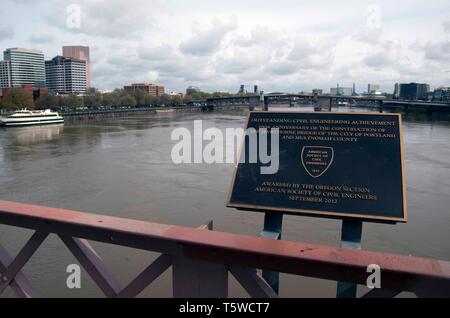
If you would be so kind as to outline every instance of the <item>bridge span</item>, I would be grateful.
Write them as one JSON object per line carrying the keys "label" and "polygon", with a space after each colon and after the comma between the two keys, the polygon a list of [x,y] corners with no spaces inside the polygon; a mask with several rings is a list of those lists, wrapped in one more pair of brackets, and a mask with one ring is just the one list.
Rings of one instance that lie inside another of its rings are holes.
{"label": "bridge span", "polygon": [[200,106],[207,110],[211,110],[219,106],[223,107],[237,105],[247,105],[250,109],[254,109],[258,107],[267,108],[271,104],[289,104],[290,107],[294,107],[297,105],[308,104],[323,108],[330,108],[333,106],[345,105],[346,106],[355,106],[377,108],[381,110],[394,108],[407,111],[420,109],[431,112],[436,111],[450,111],[450,104],[446,103],[422,101],[397,100],[387,99],[385,97],[371,96],[349,96],[327,95],[299,94],[287,94],[277,93],[275,94],[267,94],[263,96],[257,95],[248,95],[224,97],[215,97],[199,100],[192,101],[187,105],[192,106]]}

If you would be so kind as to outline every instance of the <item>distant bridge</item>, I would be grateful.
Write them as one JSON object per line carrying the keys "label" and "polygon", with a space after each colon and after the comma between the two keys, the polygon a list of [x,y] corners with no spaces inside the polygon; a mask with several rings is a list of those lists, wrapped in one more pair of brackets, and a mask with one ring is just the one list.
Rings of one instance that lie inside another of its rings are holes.
{"label": "distant bridge", "polygon": [[264,95],[264,103],[259,95],[248,95],[220,97],[215,97],[192,101],[187,105],[202,107],[206,110],[210,111],[219,106],[224,107],[234,105],[248,105],[250,109],[254,109],[258,107],[267,107],[271,104],[289,104],[290,107],[294,107],[297,104],[311,104],[317,107],[326,108],[330,108],[334,105],[339,105],[344,104],[350,106],[375,107],[380,109],[399,108],[406,110],[411,109],[423,109],[427,111],[450,111],[450,103],[445,103],[411,100],[397,100],[387,99],[383,96],[351,96],[329,95],[297,94],[291,94],[278,93],[274,94],[268,94]]}

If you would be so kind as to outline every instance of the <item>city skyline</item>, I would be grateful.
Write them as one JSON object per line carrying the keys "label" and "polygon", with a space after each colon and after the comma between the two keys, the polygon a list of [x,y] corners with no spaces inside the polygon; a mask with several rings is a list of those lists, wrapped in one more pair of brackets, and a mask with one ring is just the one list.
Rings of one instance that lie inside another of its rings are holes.
{"label": "city skyline", "polygon": [[[0,11],[0,45],[2,50],[12,47],[27,47],[44,51],[46,61],[61,54],[61,47],[67,45],[82,45],[91,47],[92,71],[92,85],[103,90],[118,88],[133,82],[152,82],[162,84],[170,90],[183,91],[190,85],[200,86],[205,91],[237,91],[240,84],[258,84],[263,91],[295,91],[335,87],[337,82],[346,87],[356,81],[358,92],[366,91],[368,83],[380,84],[383,91],[393,92],[395,83],[425,82],[434,87],[449,86],[450,28],[449,9],[445,1],[435,1],[425,4],[417,2],[390,3],[380,0],[375,7],[371,2],[357,2],[335,3],[323,1],[317,4],[301,4],[291,1],[263,2],[248,1],[240,5],[233,1],[222,4],[212,4],[202,1],[183,3],[175,1],[159,1],[151,4],[135,0],[128,4],[118,1],[109,1],[107,10],[98,10],[102,5],[101,1],[78,1],[82,12],[80,28],[68,28],[67,23],[67,9],[71,2],[62,0],[52,7],[52,0],[31,9],[31,1],[25,0],[19,3],[7,0]],[[414,33],[410,32],[410,26],[421,25]],[[11,17],[19,21],[13,24]],[[9,14],[20,11],[24,14]]]}

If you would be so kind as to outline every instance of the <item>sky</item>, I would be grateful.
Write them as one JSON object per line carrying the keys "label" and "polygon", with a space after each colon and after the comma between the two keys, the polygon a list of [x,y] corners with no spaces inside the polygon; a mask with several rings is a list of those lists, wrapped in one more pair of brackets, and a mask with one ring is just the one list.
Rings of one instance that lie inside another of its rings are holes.
{"label": "sky", "polygon": [[92,85],[101,90],[111,90],[135,82],[152,82],[164,85],[167,91],[184,91],[188,85],[198,86],[205,91],[218,91],[237,92],[241,84],[245,84],[250,91],[255,83],[265,92],[282,91],[295,93],[320,88],[327,92],[338,83],[347,88],[356,82],[357,92],[366,91],[368,83],[380,84],[384,92],[393,92],[395,82],[427,82],[434,88],[450,85],[450,2],[446,0],[369,1],[359,0],[338,1],[316,0],[312,1],[290,0],[228,0],[224,1],[198,0],[3,0],[0,9],[0,50],[15,47],[42,49],[47,60],[61,54],[62,45],[85,45],[91,48]]}

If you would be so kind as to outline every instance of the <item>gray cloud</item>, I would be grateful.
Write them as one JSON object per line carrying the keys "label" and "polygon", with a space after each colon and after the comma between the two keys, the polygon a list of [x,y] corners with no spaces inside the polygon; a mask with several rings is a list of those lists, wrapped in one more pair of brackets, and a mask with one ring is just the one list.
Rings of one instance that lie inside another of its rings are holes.
{"label": "gray cloud", "polygon": [[367,66],[374,67],[381,67],[387,65],[389,65],[394,62],[392,55],[388,52],[379,51],[379,52],[374,53],[364,58],[364,62]]}
{"label": "gray cloud", "polygon": [[444,26],[444,30],[447,32],[450,32],[450,20],[446,22],[445,22],[443,26]]}
{"label": "gray cloud", "polygon": [[48,0],[53,3],[52,9],[44,16],[50,24],[66,32],[91,36],[114,38],[124,38],[128,39],[133,38],[141,38],[145,32],[155,29],[154,15],[164,13],[165,1],[161,0],[144,1],[138,0],[127,0],[126,2],[121,0],[80,0],[76,2],[80,7],[81,11],[80,20],[80,28],[72,28],[68,26],[67,22],[72,12],[67,12],[68,6],[75,3],[72,0]]}
{"label": "gray cloud", "polygon": [[13,28],[9,26],[6,26],[0,25],[0,41],[13,38],[13,37],[15,33]]}
{"label": "gray cloud", "polygon": [[439,42],[429,43],[424,47],[425,57],[429,60],[448,63],[450,59],[450,41],[441,41],[443,42]]}
{"label": "gray cloud", "polygon": [[29,38],[29,42],[33,43],[34,44],[43,44],[50,43],[54,42],[55,38],[56,37],[52,34],[44,33],[34,33],[36,34],[32,34]]}
{"label": "gray cloud", "polygon": [[230,32],[236,30],[238,26],[238,22],[236,18],[234,18],[228,21],[225,21],[214,19],[212,23],[209,27],[205,29],[200,29],[198,26],[194,31],[194,35],[188,40],[180,45],[180,49],[183,53],[193,55],[202,56],[206,55],[211,54],[217,51],[222,43],[226,35]]}
{"label": "gray cloud", "polygon": [[[364,82],[391,83],[404,80],[429,80],[432,85],[448,85],[448,63],[450,21],[442,21],[442,2],[422,4],[417,1],[413,6],[408,5],[408,13],[420,15],[424,21],[431,21],[418,26],[410,18],[383,19],[383,28],[375,30],[367,28],[366,22],[354,8],[359,2],[344,4],[329,1],[306,4],[289,0],[266,1],[256,8],[239,0],[230,0],[225,4],[212,1],[196,0],[195,5],[184,1],[162,0],[45,0],[36,5],[34,0],[4,0],[0,20],[0,39],[5,47],[23,46],[43,49],[46,55],[53,55],[63,45],[90,45],[91,51],[93,84],[101,89],[112,89],[136,81],[155,81],[165,85],[168,90],[184,90],[187,85],[195,84],[205,89],[237,91],[240,83],[258,83],[263,90],[288,90],[297,91],[318,87],[333,88],[338,80],[348,87],[353,81]],[[67,28],[67,5],[78,2],[81,7],[81,29]],[[401,17],[406,2],[387,3],[381,0],[380,7],[389,6],[389,15]],[[31,6],[35,12],[31,19],[21,12]],[[421,15],[426,8],[427,15]]]}
{"label": "gray cloud", "polygon": [[281,60],[283,61],[276,61],[271,63],[265,67],[265,71],[273,75],[276,75],[283,76],[296,74],[299,70],[301,65],[297,62],[289,61]]}

